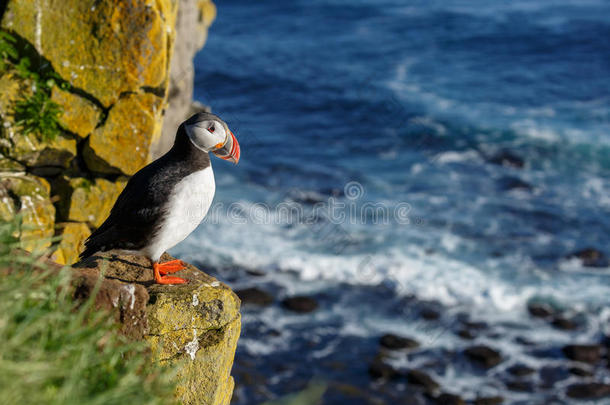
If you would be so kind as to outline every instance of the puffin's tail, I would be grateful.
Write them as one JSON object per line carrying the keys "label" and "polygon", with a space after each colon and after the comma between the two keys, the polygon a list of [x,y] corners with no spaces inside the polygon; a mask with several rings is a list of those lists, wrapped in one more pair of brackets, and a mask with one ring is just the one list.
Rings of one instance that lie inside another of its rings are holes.
{"label": "puffin's tail", "polygon": [[85,247],[83,251],[79,256],[80,260],[87,258],[98,252],[103,251],[109,250],[108,247],[109,243],[108,236],[109,232],[101,227],[100,227],[90,235],[84,243]]}
{"label": "puffin's tail", "polygon": [[91,238],[88,238],[85,242],[85,249],[80,254],[78,259],[83,260],[91,256],[102,249],[96,244],[92,242]]}

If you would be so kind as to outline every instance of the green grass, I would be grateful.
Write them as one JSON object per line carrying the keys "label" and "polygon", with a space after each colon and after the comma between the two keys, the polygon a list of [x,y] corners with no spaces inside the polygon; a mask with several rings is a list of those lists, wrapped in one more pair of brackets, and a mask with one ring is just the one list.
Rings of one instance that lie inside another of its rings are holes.
{"label": "green grass", "polygon": [[74,302],[71,296],[69,268],[59,272],[49,270],[38,260],[23,253],[16,253],[18,242],[14,237],[15,224],[0,223],[0,397],[5,404],[60,404],[64,405],[111,404],[162,404],[173,403],[173,387],[170,381],[173,372],[149,361],[144,343],[134,343],[119,335],[111,314],[93,310],[93,301]]}
{"label": "green grass", "polygon": [[34,64],[31,59],[34,49],[30,46],[26,46],[26,49],[21,49],[16,38],[6,31],[0,31],[0,71],[11,70],[20,78],[30,83],[32,87],[32,94],[28,95],[21,99],[16,101],[13,107],[13,114],[16,125],[20,127],[24,134],[35,134],[42,142],[50,142],[57,138],[62,132],[58,122],[62,109],[58,104],[51,100],[52,87],[58,85],[64,89],[67,85],[50,67],[47,61]]}
{"label": "green grass", "polygon": [[14,114],[15,122],[22,130],[24,134],[34,134],[38,136],[41,141],[48,142],[52,141],[58,137],[62,132],[58,122],[58,118],[62,111],[59,105],[52,101],[47,91],[43,89],[36,89],[34,93],[16,102],[14,106]]}

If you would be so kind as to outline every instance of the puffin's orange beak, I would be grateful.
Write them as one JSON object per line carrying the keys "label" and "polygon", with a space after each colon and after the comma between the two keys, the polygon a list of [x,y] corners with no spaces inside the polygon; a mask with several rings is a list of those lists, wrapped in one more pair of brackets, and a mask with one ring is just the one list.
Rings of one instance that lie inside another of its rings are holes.
{"label": "puffin's orange beak", "polygon": [[240,158],[240,147],[238,142],[236,138],[233,133],[229,130],[230,136],[225,144],[212,152],[222,159],[230,161],[237,164]]}

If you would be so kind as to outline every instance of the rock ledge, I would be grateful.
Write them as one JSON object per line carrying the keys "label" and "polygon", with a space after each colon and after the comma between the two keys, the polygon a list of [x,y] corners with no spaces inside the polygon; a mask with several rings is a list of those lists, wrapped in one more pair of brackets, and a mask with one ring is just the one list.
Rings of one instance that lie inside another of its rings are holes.
{"label": "rock ledge", "polygon": [[[108,301],[115,307],[117,301],[112,299],[115,295],[121,299],[121,307],[127,307],[119,316],[123,331],[128,331],[128,336],[145,338],[150,344],[154,359],[164,362],[179,363],[177,397],[182,404],[226,405],[230,402],[234,385],[233,379],[230,375],[241,325],[240,300],[229,287],[191,265],[175,274],[190,281],[185,285],[167,286],[154,284],[150,264],[147,259],[137,256],[123,255],[119,256],[106,253],[93,256],[74,265],[75,270],[84,277],[80,287],[84,292],[91,291],[91,280],[97,279],[96,274],[102,271],[106,278],[96,300],[105,299],[99,295],[104,291]],[[133,317],[133,308],[145,308],[140,317]],[[160,261],[173,260],[171,256],[165,254]]]}

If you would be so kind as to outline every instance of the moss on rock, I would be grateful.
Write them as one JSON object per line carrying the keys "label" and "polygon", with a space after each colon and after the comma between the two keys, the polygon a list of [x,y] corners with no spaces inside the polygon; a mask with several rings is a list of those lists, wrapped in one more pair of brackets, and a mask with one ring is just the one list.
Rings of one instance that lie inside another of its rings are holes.
{"label": "moss on rock", "polygon": [[61,168],[67,168],[72,160],[77,155],[77,147],[76,140],[70,136],[63,134],[53,140],[46,142],[40,141],[36,134],[25,134],[19,131],[14,131],[10,139],[10,147],[3,148],[2,152],[17,161],[29,167],[40,167],[47,166]]}
{"label": "moss on rock", "polygon": [[0,172],[21,172],[25,171],[25,166],[14,160],[0,154]]}
{"label": "moss on rock", "polygon": [[36,132],[27,133],[15,123],[14,109],[17,103],[32,94],[35,83],[20,77],[10,70],[0,76],[0,116],[3,122],[0,128],[0,150],[4,156],[8,157],[28,167],[34,167],[49,166],[66,168],[77,153],[77,144],[75,139],[69,135],[63,133],[55,139],[47,141],[42,141],[43,137]]}
{"label": "moss on rock", "polygon": [[[224,284],[197,269],[191,265],[175,274],[188,280],[188,284],[171,286],[153,284],[151,264],[147,259],[137,256],[115,256],[110,253],[96,254],[74,266],[78,268],[103,269],[107,277],[127,283],[147,285],[147,291],[150,299],[146,308],[147,320],[147,329],[145,336],[150,344],[153,357],[159,361],[177,364],[179,369],[178,374],[177,399],[184,404],[228,405],[231,399],[234,383],[230,373],[240,331],[241,320],[239,298]],[[174,259],[166,254],[161,258],[161,262]]]}
{"label": "moss on rock", "polygon": [[51,245],[51,239],[54,233],[55,209],[49,198],[50,192],[50,187],[47,181],[41,178],[29,175],[20,174],[3,176],[0,180],[0,214],[4,220],[11,220],[16,214],[21,214],[22,228],[19,236],[23,248],[31,252],[45,248]]}

